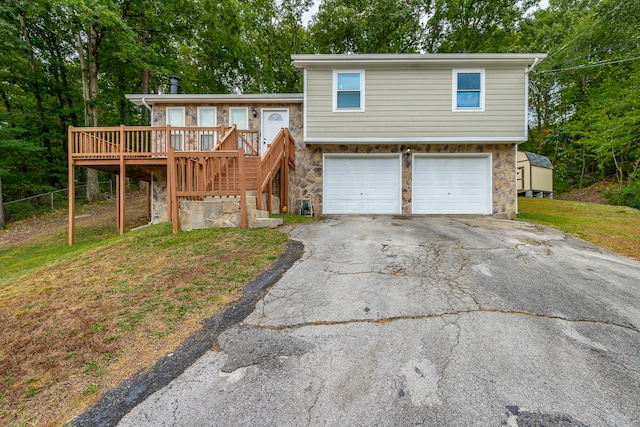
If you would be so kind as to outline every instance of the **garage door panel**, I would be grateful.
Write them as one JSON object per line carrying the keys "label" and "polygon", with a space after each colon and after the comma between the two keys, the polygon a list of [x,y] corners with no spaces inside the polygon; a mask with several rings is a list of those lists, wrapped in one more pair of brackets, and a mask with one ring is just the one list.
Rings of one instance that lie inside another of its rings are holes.
{"label": "garage door panel", "polygon": [[400,212],[400,156],[374,156],[370,155],[354,156],[336,156],[326,155],[324,159],[324,167],[323,212],[328,214],[333,213],[372,213],[387,214]]}
{"label": "garage door panel", "polygon": [[491,214],[491,160],[489,156],[453,156],[443,156],[425,157],[415,156],[413,164],[412,213],[441,214]]}

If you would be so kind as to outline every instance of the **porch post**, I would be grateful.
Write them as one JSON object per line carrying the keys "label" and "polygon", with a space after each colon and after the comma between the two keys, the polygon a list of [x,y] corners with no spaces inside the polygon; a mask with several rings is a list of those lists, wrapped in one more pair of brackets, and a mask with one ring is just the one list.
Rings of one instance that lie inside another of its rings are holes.
{"label": "porch post", "polygon": [[115,225],[118,230],[120,229],[121,218],[120,215],[120,174],[116,174],[116,223]]}
{"label": "porch post", "polygon": [[[241,224],[241,229],[246,231],[247,225],[247,217],[246,194],[246,179],[245,160],[244,147],[239,147],[238,150],[239,170],[240,178],[239,180],[240,184],[240,202]],[[259,199],[261,196],[259,194]]]}
{"label": "porch post", "polygon": [[124,163],[124,159],[121,160],[120,168],[119,191],[120,195],[119,200],[119,229],[120,235],[123,235],[125,231],[125,208],[126,186],[126,167]]}
{"label": "porch post", "polygon": [[175,235],[179,230],[179,214],[177,192],[176,166],[175,162],[174,149],[169,146],[167,153],[167,191],[168,213],[169,217],[172,222],[172,230]]}
{"label": "porch post", "polygon": [[285,145],[283,161],[283,169],[281,173],[281,201],[280,212],[282,212],[282,208],[286,206],[288,212],[290,211],[289,200],[288,201],[289,193],[289,168],[290,144],[291,138],[288,127],[284,129],[285,137]]}
{"label": "porch post", "polygon": [[74,204],[75,200],[75,187],[74,183],[75,179],[74,168],[74,164],[72,155],[74,150],[75,145],[73,142],[73,126],[68,127],[68,245],[74,245],[74,230],[75,214],[74,210],[75,208]]}

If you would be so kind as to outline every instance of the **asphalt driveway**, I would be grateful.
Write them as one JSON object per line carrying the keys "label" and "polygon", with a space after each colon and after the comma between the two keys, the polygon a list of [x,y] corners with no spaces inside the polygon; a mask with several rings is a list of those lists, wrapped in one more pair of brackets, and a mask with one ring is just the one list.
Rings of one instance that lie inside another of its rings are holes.
{"label": "asphalt driveway", "polygon": [[220,334],[216,344],[181,375],[131,410],[120,422],[119,426],[290,426],[313,425],[367,426],[379,425],[468,426],[640,426],[640,263],[608,252],[545,227],[484,217],[443,217],[340,216],[291,229],[290,238],[304,242],[305,254],[269,291],[244,321]]}

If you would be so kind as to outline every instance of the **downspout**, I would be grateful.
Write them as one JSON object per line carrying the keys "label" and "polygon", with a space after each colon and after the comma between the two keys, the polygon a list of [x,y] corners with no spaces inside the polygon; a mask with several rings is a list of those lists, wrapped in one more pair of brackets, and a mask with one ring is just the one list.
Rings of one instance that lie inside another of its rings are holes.
{"label": "downspout", "polygon": [[[153,220],[152,213],[152,204],[153,192],[154,190],[152,185],[153,181],[153,172],[151,172],[151,175],[147,184],[146,201],[147,218],[149,219],[149,224],[151,224]],[[153,112],[152,108],[147,104],[146,99],[142,96],[141,102],[150,112],[150,121],[149,125],[152,126],[153,124]]]}
{"label": "downspout", "polygon": [[[527,119],[529,108],[528,100],[529,96],[529,74],[537,65],[540,62],[538,57],[535,57],[532,65],[526,69],[525,74],[526,81],[525,86],[526,95],[525,104],[526,104],[525,111],[525,136],[527,131]],[[515,147],[515,175],[517,180],[518,160],[517,159],[518,147],[521,143],[516,143],[514,149]],[[517,191],[517,182],[516,180],[516,219],[519,212],[519,207]]]}
{"label": "downspout", "polygon": [[533,64],[527,69],[526,73],[527,75],[536,67],[539,62],[539,58],[536,57],[534,60]]}
{"label": "downspout", "polygon": [[143,97],[141,98],[141,102],[150,112],[150,125],[152,125],[153,121],[153,112],[152,107],[148,105],[145,98]]}

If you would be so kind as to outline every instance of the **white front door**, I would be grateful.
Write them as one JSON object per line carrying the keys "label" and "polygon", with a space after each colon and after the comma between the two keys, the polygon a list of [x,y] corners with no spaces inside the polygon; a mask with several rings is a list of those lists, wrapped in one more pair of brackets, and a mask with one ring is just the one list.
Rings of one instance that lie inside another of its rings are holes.
{"label": "white front door", "polygon": [[282,128],[289,128],[289,113],[288,109],[262,109],[262,131],[261,154],[263,155],[266,153],[268,145],[270,145]]}

